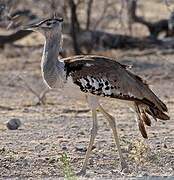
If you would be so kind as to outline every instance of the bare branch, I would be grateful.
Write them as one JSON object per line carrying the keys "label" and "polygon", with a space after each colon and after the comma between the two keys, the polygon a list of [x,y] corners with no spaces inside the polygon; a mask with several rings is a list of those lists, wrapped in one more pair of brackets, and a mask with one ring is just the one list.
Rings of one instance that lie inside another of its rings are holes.
{"label": "bare branch", "polygon": [[128,0],[130,1],[129,4],[129,15],[133,24],[133,22],[144,24],[143,25],[147,26],[148,30],[149,28],[150,35],[151,37],[156,38],[158,37],[159,33],[163,31],[164,33],[165,31],[167,36],[168,34],[169,29],[168,26],[168,19],[163,19],[159,21],[153,23],[146,20],[142,17],[138,16],[136,12],[137,8],[137,0]]}
{"label": "bare branch", "polygon": [[91,15],[92,8],[93,0],[89,0],[87,6],[87,17],[86,30],[89,30],[90,25]]}
{"label": "bare branch", "polygon": [[94,29],[95,31],[103,19],[103,17],[104,17],[106,13],[108,8],[108,3],[109,5],[108,0],[105,0],[104,3],[104,7],[102,12],[101,15],[98,20],[95,24],[94,27]]}
{"label": "bare branch", "polygon": [[46,93],[49,92],[49,89],[47,88],[43,90],[40,94],[35,91],[27,82],[23,77],[19,76],[17,77],[21,80],[22,80],[26,88],[38,98],[38,103],[37,101],[36,105],[45,104],[46,98]]}
{"label": "bare branch", "polygon": [[76,54],[81,54],[81,52],[80,48],[78,44],[77,38],[77,34],[80,30],[80,27],[76,12],[76,9],[77,7],[74,1],[75,0],[69,0],[69,4],[71,12],[71,34],[73,41],[74,50]]}

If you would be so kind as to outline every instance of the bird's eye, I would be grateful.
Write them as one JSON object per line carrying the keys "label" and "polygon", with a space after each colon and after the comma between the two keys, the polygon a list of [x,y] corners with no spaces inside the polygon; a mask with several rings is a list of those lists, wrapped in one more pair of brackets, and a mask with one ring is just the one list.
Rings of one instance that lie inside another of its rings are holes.
{"label": "bird's eye", "polygon": [[49,21],[45,24],[48,26],[50,26],[56,23],[56,21]]}
{"label": "bird's eye", "polygon": [[49,26],[52,24],[49,22],[47,22],[46,25]]}

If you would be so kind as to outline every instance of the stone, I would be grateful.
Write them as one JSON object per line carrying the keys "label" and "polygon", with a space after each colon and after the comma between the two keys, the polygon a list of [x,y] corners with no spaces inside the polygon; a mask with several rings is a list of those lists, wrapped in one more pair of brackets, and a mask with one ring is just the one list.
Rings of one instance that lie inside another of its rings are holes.
{"label": "stone", "polygon": [[14,119],[10,119],[6,124],[7,128],[10,130],[14,130],[18,129],[21,125],[21,121],[19,119],[13,118]]}

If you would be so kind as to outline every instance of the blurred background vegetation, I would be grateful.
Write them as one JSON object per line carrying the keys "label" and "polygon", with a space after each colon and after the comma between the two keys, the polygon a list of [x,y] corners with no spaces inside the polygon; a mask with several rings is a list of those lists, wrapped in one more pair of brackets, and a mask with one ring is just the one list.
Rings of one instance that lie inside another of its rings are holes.
{"label": "blurred background vegetation", "polygon": [[[64,46],[64,54],[73,49],[73,54],[91,53],[93,51],[98,51],[110,49],[117,49],[121,48],[126,49],[135,48],[142,49],[155,47],[160,48],[168,48],[173,46],[173,43],[168,38],[167,42],[162,38],[172,37],[174,33],[173,31],[174,22],[173,1],[158,1],[156,0],[152,2],[148,1],[126,0],[100,0],[102,1],[94,0],[65,0],[67,1],[59,0],[25,0],[27,1],[19,0],[9,0],[1,1],[1,11],[0,13],[1,17],[0,26],[3,31],[4,28],[6,33],[9,32],[5,29],[10,25],[10,29],[20,29],[20,26],[30,24],[44,18],[47,18],[51,16],[56,12],[60,16],[64,17],[64,31],[63,29],[65,43]],[[5,37],[0,37],[0,42],[1,46],[7,43],[11,43],[26,36],[29,32],[20,31],[15,36]]]}

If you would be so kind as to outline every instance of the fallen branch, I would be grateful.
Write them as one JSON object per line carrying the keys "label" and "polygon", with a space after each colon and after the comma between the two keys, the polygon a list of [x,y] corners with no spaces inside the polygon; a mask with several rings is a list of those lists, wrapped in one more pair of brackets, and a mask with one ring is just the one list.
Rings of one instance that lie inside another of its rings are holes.
{"label": "fallen branch", "polygon": [[76,113],[77,114],[82,113],[86,113],[90,111],[90,109],[79,110],[69,109],[65,109],[61,112],[64,113]]}
{"label": "fallen branch", "polygon": [[38,105],[42,105],[40,104],[44,105],[46,101],[46,93],[49,92],[49,89],[47,88],[43,90],[40,94],[33,89],[26,81],[25,79],[20,76],[18,78],[23,81],[23,82],[28,90],[35,95],[38,99],[37,103],[35,104]]}

